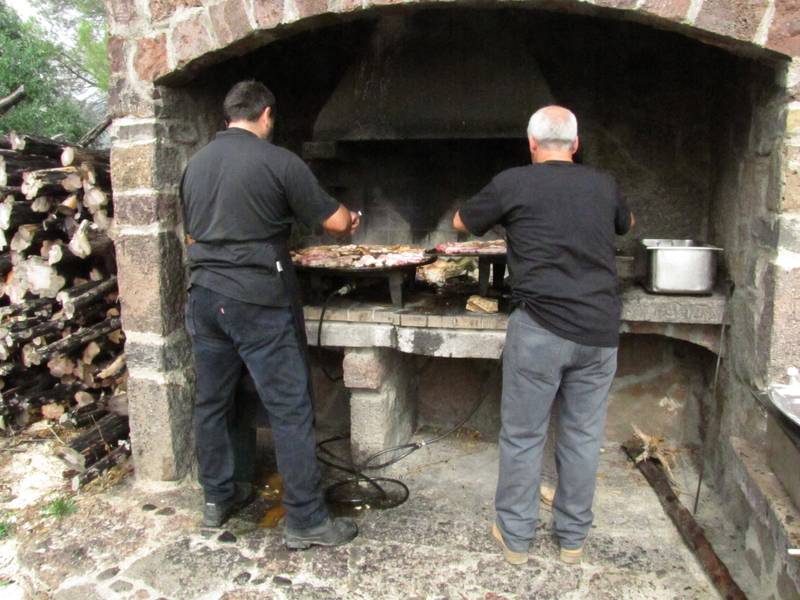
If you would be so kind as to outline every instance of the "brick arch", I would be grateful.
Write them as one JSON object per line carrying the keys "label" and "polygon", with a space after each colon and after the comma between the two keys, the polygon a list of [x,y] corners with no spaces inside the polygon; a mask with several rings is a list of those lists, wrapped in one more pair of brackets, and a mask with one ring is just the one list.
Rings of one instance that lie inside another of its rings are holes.
{"label": "brick arch", "polygon": [[[109,48],[114,76],[136,84],[176,84],[209,65],[222,61],[233,55],[242,55],[255,48],[302,29],[326,25],[333,22],[373,16],[382,11],[412,10],[435,6],[438,2],[398,2],[392,0],[223,0],[218,2],[197,0],[150,0],[145,11],[133,0],[111,0],[109,4],[110,36]],[[606,17],[633,21],[675,31],[741,54],[778,53],[788,56],[800,56],[800,4],[762,0],[614,0],[596,0],[592,3],[576,0],[561,0],[543,5],[537,2],[498,2],[482,4],[481,7],[509,6]],[[466,0],[452,0],[446,6],[475,6]]]}

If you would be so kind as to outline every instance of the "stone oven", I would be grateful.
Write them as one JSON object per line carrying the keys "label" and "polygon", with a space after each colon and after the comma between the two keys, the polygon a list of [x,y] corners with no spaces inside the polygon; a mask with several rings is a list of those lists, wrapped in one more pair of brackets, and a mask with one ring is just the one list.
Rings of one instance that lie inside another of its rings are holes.
{"label": "stone oven", "polygon": [[[630,254],[637,238],[698,239],[724,248],[719,276],[736,284],[729,301],[721,290],[707,297],[651,296],[632,286],[625,292],[620,367],[612,393],[607,437],[621,441],[629,437],[631,423],[697,449],[748,540],[748,562],[774,598],[797,598],[800,566],[786,558],[786,548],[799,546],[796,511],[768,472],[763,447],[768,418],[751,393],[782,377],[787,367],[800,364],[796,297],[800,281],[800,132],[797,96],[800,86],[800,7],[790,2],[717,0],[398,3],[336,0],[109,0],[113,127],[112,170],[115,199],[119,277],[130,379],[132,441],[137,477],[161,482],[193,476],[192,414],[193,376],[187,337],[183,329],[184,249],[177,189],[183,165],[221,126],[221,100],[232,84],[247,77],[265,82],[277,96],[276,142],[305,157],[333,196],[365,215],[355,243],[409,243],[424,247],[459,239],[450,224],[454,210],[502,169],[529,162],[524,131],[529,114],[546,103],[564,104],[578,115],[582,147],[577,160],[615,174],[637,217],[636,230],[619,241],[620,255]],[[504,315],[435,315],[350,304],[329,311],[323,328],[321,361],[344,372],[343,386],[320,381],[320,423],[351,428],[354,452],[361,455],[407,438],[417,424],[452,425],[484,383],[503,347]],[[498,396],[490,396],[475,425],[487,436],[496,435]],[[309,338],[315,343],[320,306],[307,306]],[[342,405],[349,406],[350,419],[333,419]],[[308,244],[319,242],[315,232],[301,232]],[[718,355],[722,357],[718,382],[713,379]]]}

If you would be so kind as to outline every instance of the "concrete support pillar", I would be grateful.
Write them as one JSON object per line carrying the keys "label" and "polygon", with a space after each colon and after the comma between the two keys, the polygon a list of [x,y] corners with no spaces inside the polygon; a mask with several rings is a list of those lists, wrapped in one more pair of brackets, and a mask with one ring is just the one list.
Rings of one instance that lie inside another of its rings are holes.
{"label": "concrete support pillar", "polygon": [[416,375],[413,368],[413,356],[387,348],[346,348],[343,366],[345,385],[351,390],[351,441],[353,457],[356,464],[376,452],[392,446],[407,443],[415,428]]}

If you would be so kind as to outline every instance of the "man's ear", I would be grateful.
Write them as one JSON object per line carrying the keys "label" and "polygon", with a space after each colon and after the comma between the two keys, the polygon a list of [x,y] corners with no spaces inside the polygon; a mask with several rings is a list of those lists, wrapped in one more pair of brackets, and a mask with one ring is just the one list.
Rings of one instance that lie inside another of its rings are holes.
{"label": "man's ear", "polygon": [[262,117],[268,120],[272,115],[272,112],[271,107],[266,107],[262,113],[261,117]]}
{"label": "man's ear", "polygon": [[536,141],[532,136],[528,135],[529,147],[529,149],[532,155],[537,149],[538,145]]}
{"label": "man's ear", "polygon": [[579,147],[579,137],[576,137],[575,141],[572,148],[571,152],[573,155],[578,151]]}

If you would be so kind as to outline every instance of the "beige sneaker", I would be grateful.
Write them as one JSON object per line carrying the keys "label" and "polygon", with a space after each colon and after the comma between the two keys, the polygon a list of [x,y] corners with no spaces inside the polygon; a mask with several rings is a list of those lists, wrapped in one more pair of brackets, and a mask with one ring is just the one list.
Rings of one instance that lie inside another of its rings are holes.
{"label": "beige sneaker", "polygon": [[581,563],[582,559],[584,544],[580,548],[573,550],[562,548],[560,550],[560,557],[561,561],[567,564],[577,564]]}
{"label": "beige sneaker", "polygon": [[506,545],[503,539],[502,534],[496,524],[493,524],[492,532],[492,536],[495,541],[500,547],[504,557],[509,563],[517,565],[526,563],[528,560],[528,552],[515,552],[510,550]]}

